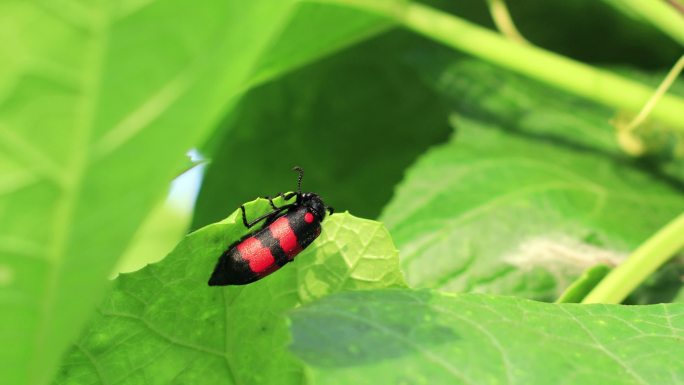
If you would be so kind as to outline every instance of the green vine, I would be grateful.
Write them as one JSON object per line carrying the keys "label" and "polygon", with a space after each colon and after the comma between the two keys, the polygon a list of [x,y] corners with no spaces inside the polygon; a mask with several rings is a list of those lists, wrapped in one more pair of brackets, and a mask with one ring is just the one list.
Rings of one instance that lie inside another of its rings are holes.
{"label": "green vine", "polygon": [[[406,28],[451,47],[517,72],[568,92],[619,110],[637,113],[649,99],[655,90],[640,83],[531,45],[521,44],[512,41],[495,32],[467,21],[463,19],[419,3],[393,0],[309,0],[314,2],[327,3],[356,8],[377,14],[387,18]],[[684,99],[670,95],[664,95],[652,111],[651,117],[669,126],[674,130],[684,132]]]}

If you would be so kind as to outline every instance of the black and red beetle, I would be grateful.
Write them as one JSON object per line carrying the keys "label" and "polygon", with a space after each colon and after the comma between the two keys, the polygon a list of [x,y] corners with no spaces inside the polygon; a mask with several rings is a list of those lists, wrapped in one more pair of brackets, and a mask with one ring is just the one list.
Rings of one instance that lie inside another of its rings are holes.
{"label": "black and red beetle", "polygon": [[272,197],[266,197],[274,210],[249,222],[247,220],[244,205],[240,205],[243,223],[247,228],[251,228],[260,222],[265,221],[261,229],[248,234],[230,246],[220,257],[208,282],[209,286],[242,285],[254,282],[270,274],[291,261],[320,235],[322,222],[326,215],[326,211],[332,214],[333,208],[326,206],[319,196],[314,193],[301,193],[301,184],[304,170],[297,166],[293,169],[299,173],[296,193],[292,192],[286,194],[280,193],[276,195],[282,197],[286,201],[296,197],[295,202],[278,207],[274,203]]}

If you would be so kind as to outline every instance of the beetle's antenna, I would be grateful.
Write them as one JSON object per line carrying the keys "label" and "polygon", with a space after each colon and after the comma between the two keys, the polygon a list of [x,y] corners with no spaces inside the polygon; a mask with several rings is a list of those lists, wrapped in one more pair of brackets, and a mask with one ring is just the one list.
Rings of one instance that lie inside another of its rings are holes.
{"label": "beetle's antenna", "polygon": [[298,194],[301,194],[301,185],[303,177],[304,172],[302,168],[298,166],[294,166],[292,170],[297,172],[300,174],[298,175],[297,190]]}

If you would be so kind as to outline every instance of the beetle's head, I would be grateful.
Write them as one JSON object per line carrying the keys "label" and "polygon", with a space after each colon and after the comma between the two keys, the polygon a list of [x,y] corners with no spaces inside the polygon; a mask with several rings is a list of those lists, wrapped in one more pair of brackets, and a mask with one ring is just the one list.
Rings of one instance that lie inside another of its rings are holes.
{"label": "beetle's head", "polygon": [[321,198],[316,193],[301,193],[301,183],[303,176],[303,168],[296,166],[292,169],[298,173],[297,192],[297,204],[307,207],[308,210],[311,211],[318,221],[322,222],[326,215],[327,210],[331,215],[334,211],[333,208],[325,205]]}
{"label": "beetle's head", "polygon": [[323,221],[326,215],[326,211],[330,209],[325,205],[321,198],[317,194],[313,193],[302,193],[299,197],[299,203],[307,208],[316,218],[319,222]]}

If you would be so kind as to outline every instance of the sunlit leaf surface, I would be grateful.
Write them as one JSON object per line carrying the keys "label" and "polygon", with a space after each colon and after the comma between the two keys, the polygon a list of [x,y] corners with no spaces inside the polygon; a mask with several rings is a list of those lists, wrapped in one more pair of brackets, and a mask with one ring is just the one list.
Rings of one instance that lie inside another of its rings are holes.
{"label": "sunlit leaf surface", "polygon": [[[300,304],[340,291],[405,286],[399,267],[397,253],[384,227],[379,223],[354,217],[347,213],[335,214],[324,221],[322,235],[292,262],[266,278],[246,286],[208,287],[207,282],[220,253],[246,232],[237,211],[223,221],[203,228],[187,236],[166,259],[134,273],[120,275],[115,282],[114,288],[64,362],[56,384],[154,384],[185,383],[200,385],[259,383],[297,384],[303,383],[303,368],[285,349],[289,339],[284,313]],[[256,213],[268,210],[268,202],[262,200],[247,206],[247,211]]]}

